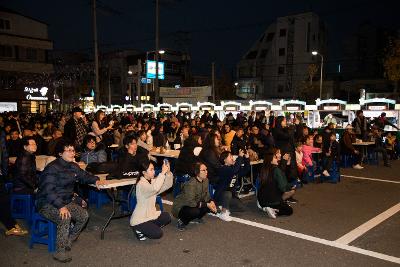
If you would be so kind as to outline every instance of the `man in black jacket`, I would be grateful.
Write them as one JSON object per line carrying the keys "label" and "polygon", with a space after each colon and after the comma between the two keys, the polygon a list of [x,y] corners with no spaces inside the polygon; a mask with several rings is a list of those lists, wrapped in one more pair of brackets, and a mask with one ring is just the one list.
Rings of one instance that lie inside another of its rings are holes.
{"label": "man in black jacket", "polygon": [[74,113],[73,114],[72,118],[68,120],[64,127],[64,138],[70,141],[70,142],[74,142],[75,148],[75,149],[80,150],[81,145],[83,141],[83,138],[87,135],[87,131],[86,126],[83,120],[82,119],[82,114],[83,114],[82,110],[78,107],[74,107],[72,111]]}
{"label": "man in black jacket", "polygon": [[37,150],[37,146],[34,137],[25,137],[22,139],[23,151],[19,155],[16,160],[15,164],[14,183],[14,193],[19,194],[34,194],[35,190],[37,189],[38,179],[36,172],[36,158],[34,154]]}
{"label": "man in black jacket", "polygon": [[234,155],[238,155],[240,150],[246,151],[247,139],[245,135],[244,136],[244,132],[243,128],[238,128],[236,131],[235,135],[232,140],[230,149],[233,156]]}

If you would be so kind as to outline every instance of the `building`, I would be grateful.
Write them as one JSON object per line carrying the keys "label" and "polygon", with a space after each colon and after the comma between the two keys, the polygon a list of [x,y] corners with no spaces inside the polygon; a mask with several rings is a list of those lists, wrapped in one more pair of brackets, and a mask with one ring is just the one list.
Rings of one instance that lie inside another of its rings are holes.
{"label": "building", "polygon": [[[278,19],[270,25],[260,37],[245,54],[237,65],[237,69],[238,85],[236,94],[240,97],[248,99],[275,98],[294,98],[303,85],[302,83],[308,79],[308,66],[313,63],[319,65],[321,60],[319,56],[312,56],[311,52],[315,50],[324,55],[326,55],[327,48],[326,44],[327,40],[327,34],[325,25],[318,15],[311,12],[305,13],[276,18]],[[315,79],[319,79],[319,75],[316,75]]]}
{"label": "building", "polygon": [[18,110],[30,112],[44,111],[51,106],[51,102],[54,98],[52,81],[53,65],[49,61],[48,54],[53,48],[53,42],[49,39],[48,32],[48,25],[41,21],[8,9],[0,7],[0,101],[13,102],[18,103]]}

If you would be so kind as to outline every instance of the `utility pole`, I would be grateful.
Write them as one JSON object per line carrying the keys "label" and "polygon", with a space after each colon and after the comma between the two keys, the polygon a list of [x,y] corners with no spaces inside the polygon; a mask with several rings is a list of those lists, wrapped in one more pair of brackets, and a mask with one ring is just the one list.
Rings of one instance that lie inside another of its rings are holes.
{"label": "utility pole", "polygon": [[159,86],[158,71],[159,49],[159,0],[156,0],[156,24],[155,48],[155,52],[156,70],[156,74],[154,86],[155,88],[154,92],[155,98],[154,100],[156,106],[159,100]]}
{"label": "utility pole", "polygon": [[212,97],[214,105],[215,103],[215,98],[216,94],[215,93],[215,62],[212,62]]}
{"label": "utility pole", "polygon": [[108,105],[110,108],[112,103],[111,96],[111,68],[109,64],[108,67]]}
{"label": "utility pole", "polygon": [[99,103],[99,76],[98,69],[99,71],[98,52],[97,33],[97,27],[96,8],[96,0],[93,0],[93,25],[94,43],[94,47],[95,67],[95,102],[97,106]]}
{"label": "utility pole", "polygon": [[141,74],[142,70],[141,59],[139,58],[137,62],[137,88],[138,106],[140,106],[141,102]]}

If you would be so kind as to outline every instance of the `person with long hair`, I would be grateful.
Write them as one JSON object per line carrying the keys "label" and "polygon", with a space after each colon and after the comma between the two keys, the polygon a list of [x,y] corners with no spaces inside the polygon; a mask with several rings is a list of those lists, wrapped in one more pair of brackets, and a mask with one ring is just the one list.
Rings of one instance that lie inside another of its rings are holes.
{"label": "person with long hair", "polygon": [[138,240],[143,241],[148,238],[153,239],[160,239],[163,234],[162,227],[163,227],[171,222],[171,218],[168,212],[157,211],[155,206],[157,195],[170,188],[173,182],[173,175],[170,170],[170,166],[168,162],[163,162],[161,173],[155,178],[155,173],[154,164],[149,161],[142,164],[142,175],[136,185],[136,195],[137,203],[130,219],[130,224]]}
{"label": "person with long hair", "polygon": [[221,166],[222,166],[220,162],[219,163],[219,158],[222,151],[221,152],[220,145],[220,138],[218,138],[217,134],[209,133],[211,134],[208,134],[204,141],[203,148],[201,151],[199,155],[200,160],[207,166],[208,172],[208,178],[211,184],[216,184],[218,180],[218,171]]}
{"label": "person with long hair", "polygon": [[266,154],[263,167],[262,168],[259,175],[260,183],[260,187],[257,194],[257,203],[258,207],[267,213],[270,218],[276,218],[276,216],[281,216],[285,215],[288,216],[292,214],[293,210],[286,202],[287,199],[292,198],[295,193],[295,187],[288,184],[288,183],[283,171],[278,166],[281,159],[281,151],[277,148],[271,148]]}
{"label": "person with long hair", "polygon": [[104,120],[105,116],[105,115],[104,111],[100,110],[98,110],[95,114],[95,118],[93,122],[92,123],[91,128],[93,132],[96,137],[96,141],[99,142],[102,140],[102,135],[113,128],[113,122],[111,119],[109,126],[105,127],[103,120]]}

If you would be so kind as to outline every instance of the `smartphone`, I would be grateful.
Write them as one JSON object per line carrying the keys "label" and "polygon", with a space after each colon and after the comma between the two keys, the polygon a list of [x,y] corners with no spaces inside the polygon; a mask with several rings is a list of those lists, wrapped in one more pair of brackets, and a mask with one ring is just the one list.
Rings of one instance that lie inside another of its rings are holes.
{"label": "smartphone", "polygon": [[165,165],[168,165],[169,163],[168,159],[164,159],[163,161]]}

